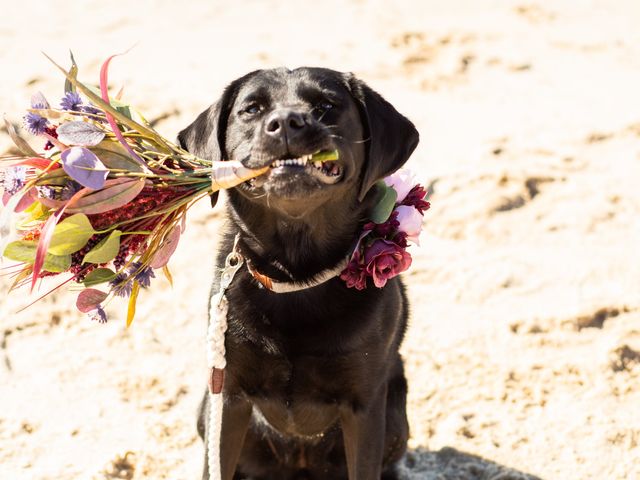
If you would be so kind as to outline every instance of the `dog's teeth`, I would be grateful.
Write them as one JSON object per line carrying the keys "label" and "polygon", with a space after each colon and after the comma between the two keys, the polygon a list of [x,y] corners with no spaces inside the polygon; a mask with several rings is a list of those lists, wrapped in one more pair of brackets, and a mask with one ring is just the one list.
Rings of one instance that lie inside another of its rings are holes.
{"label": "dog's teeth", "polygon": [[314,162],[315,169],[316,168],[321,169],[322,167],[322,162],[318,161]]}

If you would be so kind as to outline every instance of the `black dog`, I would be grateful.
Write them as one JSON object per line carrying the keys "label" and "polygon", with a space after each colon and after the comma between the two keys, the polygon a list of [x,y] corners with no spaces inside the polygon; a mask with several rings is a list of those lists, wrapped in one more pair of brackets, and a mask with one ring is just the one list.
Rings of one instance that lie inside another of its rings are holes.
{"label": "black dog", "polygon": [[[407,324],[408,304],[400,278],[391,279],[384,288],[378,289],[370,282],[365,290],[348,289],[338,276],[316,286],[292,293],[274,293],[262,285],[267,277],[280,282],[304,281],[339,264],[351,251],[375,199],[375,183],[404,165],[419,141],[414,125],[372,89],[352,75],[321,68],[301,68],[294,70],[281,69],[255,71],[231,83],[218,101],[178,135],[182,146],[202,158],[240,161],[249,168],[272,166],[267,174],[229,190],[228,214],[230,222],[217,259],[222,266],[239,233],[239,249],[248,265],[239,270],[227,292],[229,307],[221,450],[222,478],[263,480],[322,479],[374,480],[395,478],[394,466],[406,449],[408,426],[405,409],[407,386],[398,350]],[[310,153],[338,149],[339,161],[314,164],[307,161]],[[200,410],[199,432],[207,442],[207,395]],[[205,460],[204,479],[209,478]],[[283,164],[282,159],[298,159]]]}

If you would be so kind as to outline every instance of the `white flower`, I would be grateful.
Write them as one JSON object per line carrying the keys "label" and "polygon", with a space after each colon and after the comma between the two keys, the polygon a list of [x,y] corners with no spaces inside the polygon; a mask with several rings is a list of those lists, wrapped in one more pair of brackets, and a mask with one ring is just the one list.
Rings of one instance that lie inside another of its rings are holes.
{"label": "white flower", "polygon": [[396,203],[401,203],[414,186],[415,184],[415,175],[410,169],[402,169],[384,179],[386,185],[395,189],[397,193],[397,198]]}
{"label": "white flower", "polygon": [[400,205],[395,210],[398,214],[396,218],[399,223],[398,229],[403,232],[407,233],[407,240],[419,245],[419,236],[421,232],[423,216],[420,213],[414,206],[404,206]]}

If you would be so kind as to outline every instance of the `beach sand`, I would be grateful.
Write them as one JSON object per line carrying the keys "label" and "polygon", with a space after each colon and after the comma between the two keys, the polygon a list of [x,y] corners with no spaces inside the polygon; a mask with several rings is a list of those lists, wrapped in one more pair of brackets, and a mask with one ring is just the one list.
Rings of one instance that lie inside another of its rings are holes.
{"label": "beach sand", "polygon": [[[408,164],[432,191],[421,246],[410,248],[415,262],[405,277],[411,300],[411,325],[402,349],[410,385],[408,409],[412,435],[403,469],[406,480],[512,480],[538,477],[547,480],[629,480],[640,478],[640,25],[640,4],[636,0],[428,1],[223,2],[219,1],[1,2],[0,109],[17,124],[33,93],[40,90],[52,100],[62,93],[63,79],[39,52],[44,51],[66,66],[72,48],[84,81],[97,83],[100,64],[108,55],[135,48],[112,62],[110,82],[115,92],[124,84],[126,96],[170,139],[219,96],[226,83],[257,67],[314,65],[355,72],[416,123],[422,141]],[[130,329],[124,328],[125,303],[112,302],[105,326],[90,321],[74,310],[74,292],[57,292],[21,313],[12,313],[30,300],[25,290],[5,299],[0,322],[0,479],[192,479],[200,476],[204,448],[195,431],[195,412],[205,387],[206,305],[223,208],[203,202],[192,210],[185,235],[171,263],[174,287],[161,277],[139,297],[137,318]],[[10,140],[0,131],[0,154],[10,150]]]}

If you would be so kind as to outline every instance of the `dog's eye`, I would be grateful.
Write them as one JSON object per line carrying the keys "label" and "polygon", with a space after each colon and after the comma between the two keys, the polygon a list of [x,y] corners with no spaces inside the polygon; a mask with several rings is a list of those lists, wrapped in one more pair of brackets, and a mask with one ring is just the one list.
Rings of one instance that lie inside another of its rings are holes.
{"label": "dog's eye", "polygon": [[244,113],[250,115],[254,115],[260,112],[262,110],[261,109],[260,105],[256,103],[252,103],[242,109],[242,113]]}
{"label": "dog's eye", "polygon": [[334,108],[334,105],[330,102],[325,100],[320,102],[316,105],[315,109],[318,113],[322,114]]}

